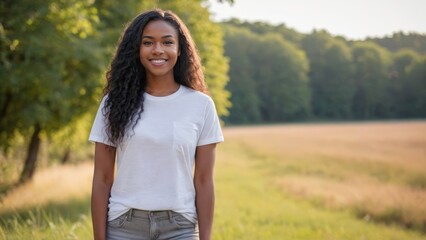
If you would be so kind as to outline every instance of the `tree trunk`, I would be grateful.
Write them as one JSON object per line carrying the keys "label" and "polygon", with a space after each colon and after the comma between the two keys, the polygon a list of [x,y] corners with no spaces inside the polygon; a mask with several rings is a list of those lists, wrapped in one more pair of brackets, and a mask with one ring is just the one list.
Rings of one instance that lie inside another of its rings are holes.
{"label": "tree trunk", "polygon": [[34,125],[34,131],[32,135],[27,154],[23,170],[20,176],[20,178],[19,182],[22,183],[26,182],[32,179],[34,172],[35,172],[36,164],[38,157],[38,153],[41,141],[40,136],[41,128],[39,124]]}
{"label": "tree trunk", "polygon": [[[12,96],[8,91],[5,95],[5,98],[3,106],[1,106],[0,113],[0,122],[4,119],[7,114],[10,104],[12,101]],[[0,125],[0,133],[4,131],[7,126],[5,124],[4,126]]]}
{"label": "tree trunk", "polygon": [[5,98],[3,106],[1,106],[0,114],[0,118],[6,116],[6,114],[10,105],[10,104],[12,101],[12,93],[11,95],[8,91],[5,95]]}
{"label": "tree trunk", "polygon": [[70,158],[70,156],[71,150],[69,145],[66,149],[61,161],[63,165],[64,164],[68,163],[68,162]]}

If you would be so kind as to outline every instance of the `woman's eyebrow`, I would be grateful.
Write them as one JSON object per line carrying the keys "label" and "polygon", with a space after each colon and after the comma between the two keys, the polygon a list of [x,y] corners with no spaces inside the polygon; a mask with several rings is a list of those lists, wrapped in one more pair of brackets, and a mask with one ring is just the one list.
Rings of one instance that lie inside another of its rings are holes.
{"label": "woman's eyebrow", "polygon": [[[160,38],[173,38],[173,35],[165,35]],[[154,37],[150,36],[144,36],[141,38],[145,38],[154,39]]]}

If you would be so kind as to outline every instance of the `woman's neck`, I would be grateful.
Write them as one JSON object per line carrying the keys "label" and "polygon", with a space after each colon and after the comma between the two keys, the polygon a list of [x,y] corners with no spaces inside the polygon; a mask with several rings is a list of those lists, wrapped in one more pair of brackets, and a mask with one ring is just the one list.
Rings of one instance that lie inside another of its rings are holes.
{"label": "woman's neck", "polygon": [[155,96],[161,97],[162,96],[167,96],[172,94],[178,90],[180,85],[172,79],[172,80],[163,79],[161,80],[158,79],[154,80],[148,80],[148,82],[145,91],[149,94]]}

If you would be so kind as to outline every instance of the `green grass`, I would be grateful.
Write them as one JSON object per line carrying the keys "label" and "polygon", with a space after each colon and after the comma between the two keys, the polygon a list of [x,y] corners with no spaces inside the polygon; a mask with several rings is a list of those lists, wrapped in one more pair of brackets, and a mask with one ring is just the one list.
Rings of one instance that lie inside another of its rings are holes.
{"label": "green grass", "polygon": [[8,240],[51,239],[92,239],[92,231],[89,206],[90,206],[89,198],[83,199],[72,199],[69,201],[61,204],[55,203],[51,203],[45,206],[39,206],[29,209],[23,209],[16,211],[4,212],[0,214],[0,239]]}
{"label": "green grass", "polygon": [[420,233],[403,229],[397,226],[376,224],[357,218],[350,212],[323,209],[307,201],[302,201],[283,193],[273,183],[273,176],[268,177],[259,165],[259,158],[249,152],[242,145],[231,143],[220,145],[221,150],[218,157],[216,174],[217,184],[217,200],[214,239],[339,239],[426,239],[426,236]]}
{"label": "green grass", "polygon": [[[424,189],[424,176],[405,174],[395,178],[397,171],[390,165],[383,165],[383,172],[388,172],[389,176],[381,177],[378,173],[380,167],[373,164],[360,162],[350,166],[349,161],[341,162],[337,159],[323,159],[319,158],[314,161],[304,158],[281,161],[283,156],[249,145],[240,138],[230,138],[224,143],[219,145],[215,170],[216,178],[216,201],[215,222],[213,234],[213,240],[239,240],[288,239],[355,240],[380,239],[393,240],[417,240],[426,239],[426,235],[420,231],[411,230],[403,227],[392,220],[399,218],[397,209],[386,213],[382,223],[373,222],[367,217],[368,213],[362,208],[358,209],[346,208],[337,209],[325,207],[322,203],[323,199],[304,198],[283,190],[282,186],[277,183],[277,178],[288,175],[312,175],[317,177],[339,181],[346,178],[354,171],[366,176],[379,177],[378,181],[409,182],[417,188]],[[92,239],[92,231],[90,215],[90,196],[77,199],[72,199],[59,203],[51,202],[44,205],[15,210],[8,210],[0,212],[0,239],[32,239],[36,240],[47,239]]]}

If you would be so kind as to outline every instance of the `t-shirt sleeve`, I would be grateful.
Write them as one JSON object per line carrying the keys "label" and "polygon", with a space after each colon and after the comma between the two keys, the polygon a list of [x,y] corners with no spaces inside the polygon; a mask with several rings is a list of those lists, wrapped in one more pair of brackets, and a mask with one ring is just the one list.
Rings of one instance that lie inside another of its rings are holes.
{"label": "t-shirt sleeve", "polygon": [[223,142],[224,138],[222,132],[219,119],[216,110],[213,100],[209,98],[204,114],[204,124],[201,131],[200,136],[198,140],[197,146],[200,146],[215,143]]}
{"label": "t-shirt sleeve", "polygon": [[101,102],[100,106],[99,107],[93,124],[89,136],[89,141],[94,142],[102,143],[111,146],[116,146],[108,140],[108,137],[106,131],[106,121],[105,117],[103,113],[103,108],[107,97],[105,96]]}

